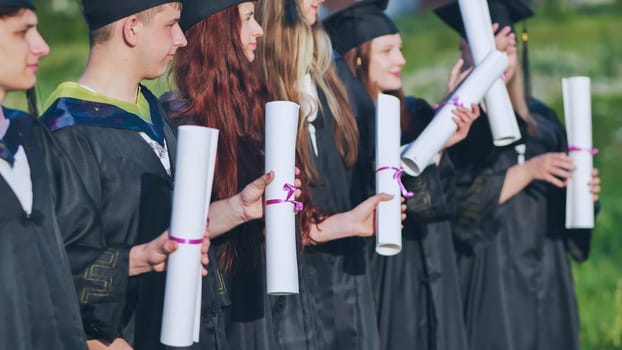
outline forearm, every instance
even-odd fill
[[[533,180],[533,178],[525,162],[521,164],[517,164],[508,169],[505,178],[499,199],[499,204],[503,204],[530,184],[529,183]]]
[[[326,218],[325,220],[318,224],[312,224],[310,230],[310,236],[314,242],[327,242],[348,237],[354,236],[356,235],[353,220],[348,219],[348,212],[344,213],[336,214]]]
[[[209,225],[208,229],[210,238],[213,239],[227,232],[241,224],[246,222],[240,201],[239,194],[232,197],[214,202],[209,206]]]

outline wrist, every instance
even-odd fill
[[[134,246],[130,249],[129,256],[129,276],[133,276],[148,272],[152,270],[152,266],[148,263],[147,259],[146,248],[146,244],[143,244]]]
[[[237,224],[241,224],[247,221],[244,211],[242,201],[239,193],[227,199],[227,203],[233,218],[234,222]]]

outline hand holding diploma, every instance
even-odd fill
[[[402,162],[405,172],[412,176],[418,176],[427,166],[431,164],[434,157],[443,147],[457,130],[458,126],[453,120],[453,110],[457,106],[468,106],[481,100],[491,86],[508,66],[508,60],[506,55],[497,51],[492,51],[486,59],[474,69],[466,79],[446,101],[429,124],[415,141],[403,147]]]
[[[379,193],[368,198],[350,211],[330,216],[320,223],[312,226],[310,233],[311,241],[306,244],[314,244],[323,243],[338,239],[355,236],[362,237],[369,237],[375,235],[376,221],[376,210],[379,203],[392,200],[395,196],[384,193]],[[404,205],[404,199],[402,196],[401,201],[401,221],[406,220],[406,205]]]
[[[163,272],[166,268],[166,262],[169,255],[178,249],[179,244],[170,238],[167,230],[158,237],[150,242],[132,247],[130,251],[129,264],[129,276],[135,276],[150,271]],[[201,264],[206,265],[209,263],[208,252],[210,245],[210,240],[207,231],[203,238],[203,242],[201,248]],[[202,275],[207,276],[207,270],[202,267]]]

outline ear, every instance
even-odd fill
[[[131,15],[122,20],[122,33],[125,43],[130,46],[133,47],[137,45],[139,41],[140,34],[142,30],[143,24],[136,15]]]

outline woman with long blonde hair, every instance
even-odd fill
[[[259,17],[265,32],[265,38],[258,47],[257,56],[271,99],[296,101],[301,107],[297,147],[297,160],[308,186],[304,190],[310,192],[311,205],[306,205],[300,219],[302,253],[299,259],[300,295],[296,297],[274,297],[273,302],[273,319],[278,341],[282,349],[378,349],[378,337],[365,250],[366,240],[359,236],[371,236],[374,230],[374,211],[378,202],[392,198],[383,194],[371,197],[352,210],[351,191],[352,168],[357,158],[359,136],[356,122],[347,102],[347,94],[334,69],[330,40],[318,21],[318,9],[323,0],[260,0]]]

